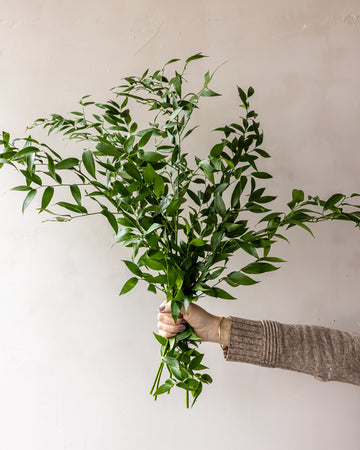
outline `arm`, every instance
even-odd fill
[[[222,319],[221,326],[221,342],[224,347],[224,356],[226,360],[242,362],[268,367],[279,368],[310,374],[323,381],[340,381],[360,385],[360,334],[350,333],[318,326],[300,325],[290,325],[272,321],[257,321],[244,319],[236,317],[231,317]],[[168,302],[158,316],[158,326],[160,334],[165,337],[170,337],[179,332],[185,321],[192,326],[196,334],[204,341],[219,343],[219,325],[220,317],[209,313],[194,303],[189,306],[189,314],[182,310],[183,318],[179,319],[177,324],[173,323],[170,313],[170,306]]]
[[[231,317],[230,335],[229,346],[224,351],[224,358],[230,361],[240,361],[268,367],[276,367],[310,374],[323,381],[340,381],[360,385],[360,335],[318,326],[284,324],[272,321],[255,321]]]

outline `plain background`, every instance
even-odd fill
[[[158,399],[156,403],[148,393],[159,362],[159,348],[151,333],[156,330],[156,309],[163,299],[147,292],[141,283],[128,296],[117,296],[129,273],[120,261],[128,254],[119,246],[112,247],[112,231],[104,218],[88,218],[66,224],[42,223],[33,205],[21,216],[22,193],[8,191],[21,180],[13,170],[0,170],[1,295],[0,302],[0,448],[6,450],[114,450],[187,448],[272,450],[339,449],[358,450],[360,439],[360,387],[333,382],[323,383],[308,375],[225,361],[217,344],[201,344],[215,383],[205,389],[194,410],[186,410],[182,391]],[[105,0],[49,1],[2,0],[0,20],[0,129],[10,131],[13,136],[25,136],[25,127],[37,118],[55,112],[73,111],[80,96],[93,93],[95,100],[108,99],[108,90],[128,75],[140,75],[148,67],[154,70],[173,57],[185,58],[200,51],[210,57],[192,64],[188,79],[200,86],[203,73],[227,61],[216,74],[212,86],[224,96],[203,101],[194,123],[202,125],[186,148],[191,154],[206,153],[218,139],[212,129],[238,119],[239,113],[236,85],[255,88],[254,102],[265,134],[264,148],[273,155],[262,167],[275,175],[268,192],[280,195],[276,205],[284,208],[294,187],[325,198],[336,192],[360,192],[359,170],[360,108],[360,3],[356,0],[196,1]],[[315,240],[302,229],[288,232],[292,245],[280,244],[272,253],[289,261],[277,272],[263,276],[260,284],[233,290],[239,301],[207,299],[200,303],[213,313],[334,327],[355,332],[360,331],[360,307],[358,282],[360,275],[360,232],[347,222],[314,225]],[[52,137],[54,148],[67,155],[71,147]],[[232,268],[240,267],[242,254],[232,260]]]

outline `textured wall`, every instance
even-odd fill
[[[90,450],[181,449],[190,443],[196,448],[270,450],[338,449],[358,450],[360,439],[360,388],[340,383],[322,383],[306,375],[224,361],[218,345],[201,344],[214,379],[192,411],[185,411],[182,392],[155,401],[147,394],[158,365],[158,346],[150,333],[155,330],[157,306],[163,299],[144,292],[141,286],[120,299],[117,294],[128,274],[120,262],[126,253],[119,247],[112,247],[112,232],[103,219],[90,218],[67,224],[43,223],[32,207],[21,217],[22,193],[7,192],[19,179],[15,172],[2,170],[0,174],[1,291],[0,304],[0,448],[6,450]],[[148,66],[155,69],[172,57],[185,58],[201,50],[212,58],[193,64],[191,78],[201,80],[202,73],[227,60],[214,79],[213,88],[224,93],[221,98],[204,100],[197,120],[201,127],[188,152],[206,152],[216,138],[209,130],[238,118],[236,84],[257,89],[254,99],[265,133],[265,147],[273,156],[263,167],[275,175],[270,190],[279,194],[279,204],[289,200],[293,186],[324,197],[334,192],[359,192],[360,80],[360,5],[357,0],[245,1],[102,0],[8,2],[2,1],[0,17],[0,128],[21,136],[32,119],[54,112],[72,111],[80,96],[91,93],[101,100],[123,75],[139,74]],[[234,290],[240,301],[205,300],[202,304],[214,313],[286,322],[316,324],[360,332],[360,303],[358,286],[360,255],[360,233],[347,223],[317,224],[315,240],[300,229],[290,233],[292,245],[279,245],[277,255],[289,261],[281,270],[263,277],[263,282],[253,287]],[[64,154],[70,149],[55,139],[51,141]]]

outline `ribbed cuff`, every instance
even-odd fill
[[[231,320],[230,339],[230,343],[228,347],[224,349],[224,358],[229,361],[236,361],[249,363],[258,365],[275,367],[278,361],[279,347],[279,332],[277,322],[269,321],[256,321],[230,316]]]

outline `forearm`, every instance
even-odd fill
[[[224,317],[220,325],[221,316],[212,315],[208,329],[208,335],[205,340],[210,342],[219,343],[219,325],[220,327],[220,331],[221,343],[224,347],[228,347],[230,343],[231,319],[230,317]]]
[[[255,321],[231,317],[223,320],[221,332],[224,333],[224,343],[227,347],[224,351],[224,356],[226,360],[244,362],[269,367],[274,367],[297,371],[312,375],[321,380],[326,381],[335,380],[360,385],[360,335],[317,326],[301,325],[289,325],[271,321]]]

